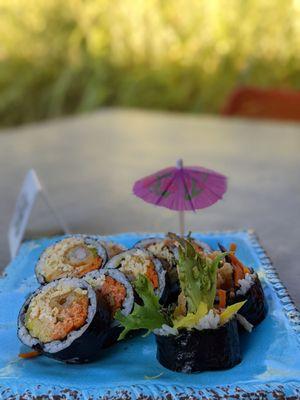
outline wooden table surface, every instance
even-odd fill
[[[6,235],[16,196],[26,171],[32,167],[36,169],[48,191],[51,199],[73,232],[108,234],[126,231],[156,231],[177,230],[177,216],[171,211],[149,205],[131,195],[133,181],[143,176],[173,163],[180,157],[188,164],[202,165],[224,173],[229,177],[228,191],[224,199],[210,208],[187,215],[187,227],[192,230],[255,229],[295,302],[300,306],[300,219],[300,124],[264,122],[222,118],[121,110],[115,109],[13,129],[0,130],[0,270],[10,261]],[[56,230],[55,221],[40,201],[33,213],[30,228],[31,234],[37,235]]]

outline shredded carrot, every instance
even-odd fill
[[[250,270],[236,257],[234,253],[235,253],[237,247],[236,244],[232,243],[230,246],[230,254],[229,256],[231,261],[233,265],[238,267],[242,270],[244,274],[249,273],[250,273]]]
[[[42,354],[41,353],[41,352],[33,350],[34,351],[32,351],[25,353],[21,353],[20,352],[19,357],[23,359],[28,359],[36,357]]]
[[[117,310],[121,308],[124,301],[126,297],[126,289],[123,284],[122,284],[109,276],[105,277],[105,281],[100,290],[101,295],[106,299],[110,307],[113,314],[114,315]]]
[[[244,273],[243,269],[242,269],[238,266],[234,266],[234,280],[235,286],[239,286],[239,282],[238,281],[242,279],[244,279],[245,274]]]
[[[234,268],[234,280],[235,286],[237,286],[239,285],[238,281],[241,279],[244,279],[245,275],[244,269],[245,267],[241,261],[232,253],[230,253],[229,258],[230,256],[230,260]]]
[[[229,256],[232,264],[239,267],[242,270],[244,270],[244,264],[233,254],[231,252]]]
[[[246,273],[250,273],[250,271],[245,265],[244,267],[244,271],[245,275]]]
[[[146,276],[151,282],[155,290],[156,289],[157,289],[159,285],[157,272],[156,271],[153,265],[150,265],[147,267]]]
[[[237,248],[237,247],[236,243],[231,243],[230,246],[230,252],[235,253],[235,252]]]
[[[218,290],[219,302],[219,307],[222,308],[226,308],[226,291],[224,290],[220,289]]]

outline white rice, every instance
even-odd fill
[[[209,313],[199,320],[199,322],[191,328],[190,329],[194,328],[198,330],[199,331],[207,329],[216,329],[219,327],[220,319],[219,315],[215,314],[213,310],[210,310]],[[165,336],[173,335],[175,336],[179,334],[178,329],[169,326],[165,324],[163,324],[161,328],[153,330],[156,335]]]
[[[174,335],[174,336],[178,335],[178,330],[175,328],[169,326],[165,324],[163,324],[161,328],[157,329],[154,330],[154,334],[161,336],[165,336]]]
[[[217,329],[219,326],[220,321],[220,317],[217,313],[216,315],[213,310],[210,310],[208,314],[207,314],[201,319],[199,321],[195,326],[195,330],[196,329],[200,331],[206,329]]]
[[[245,295],[251,287],[253,284],[255,280],[255,275],[253,274],[246,273],[245,278],[243,279],[238,280],[240,287],[237,291],[237,295]]]
[[[122,272],[131,280],[135,280],[140,274],[145,275],[146,275],[148,267],[152,265],[151,260],[144,251],[137,249],[136,251],[130,254],[125,254],[123,259],[121,261],[121,265],[119,269]]]
[[[87,282],[96,290],[101,289],[105,281],[105,274],[101,273],[101,274],[96,271],[92,271],[92,272],[87,274],[83,279]]]

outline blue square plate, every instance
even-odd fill
[[[31,360],[18,359],[18,353],[25,350],[16,336],[16,323],[19,309],[27,295],[38,286],[34,276],[34,265],[43,250],[58,238],[47,238],[25,243],[21,248],[19,254],[7,268],[4,278],[0,280],[0,342],[2,346],[0,353],[0,399],[20,398],[25,399],[50,397],[54,399],[63,398],[79,399],[176,399],[216,399],[225,398],[282,399],[287,398],[300,399],[300,316],[265,253],[252,232],[239,232],[221,232],[205,234],[195,234],[194,236],[209,243],[215,249],[218,241],[227,246],[232,242],[239,244],[237,254],[246,265],[253,266],[258,272],[262,280],[268,305],[268,316],[251,334],[245,334],[241,337],[243,357],[242,362],[231,370],[210,372],[189,375],[172,372],[164,368],[156,361],[154,340],[152,335],[121,342],[104,353],[102,359],[95,363],[84,365],[66,365],[42,356]],[[102,238],[117,241],[130,248],[137,240],[154,235],[129,233]]]

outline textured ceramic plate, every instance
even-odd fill
[[[271,399],[300,399],[300,316],[264,252],[252,232],[228,232],[224,233],[195,234],[199,238],[206,241],[215,249],[219,241],[227,247],[231,241],[238,243],[238,255],[246,264],[254,267],[258,272],[262,280],[268,305],[268,317],[250,334],[245,334],[241,337],[243,357],[242,363],[230,370],[189,375],[172,372],[164,368],[156,361],[154,340],[151,335],[145,338],[137,338],[120,343],[103,354],[103,358],[96,363],[85,365],[65,365],[42,356],[31,360],[18,360],[18,353],[25,350],[16,337],[16,323],[18,312],[26,296],[38,286],[34,276],[34,265],[43,249],[58,238],[44,239],[28,242],[23,245],[17,257],[7,268],[4,278],[0,280],[0,399],[20,398],[25,399],[51,397],[49,398],[96,399],[100,398],[109,399],[203,399],[236,398]],[[106,239],[115,240],[129,247],[142,238],[152,236],[144,234],[119,234]]]

